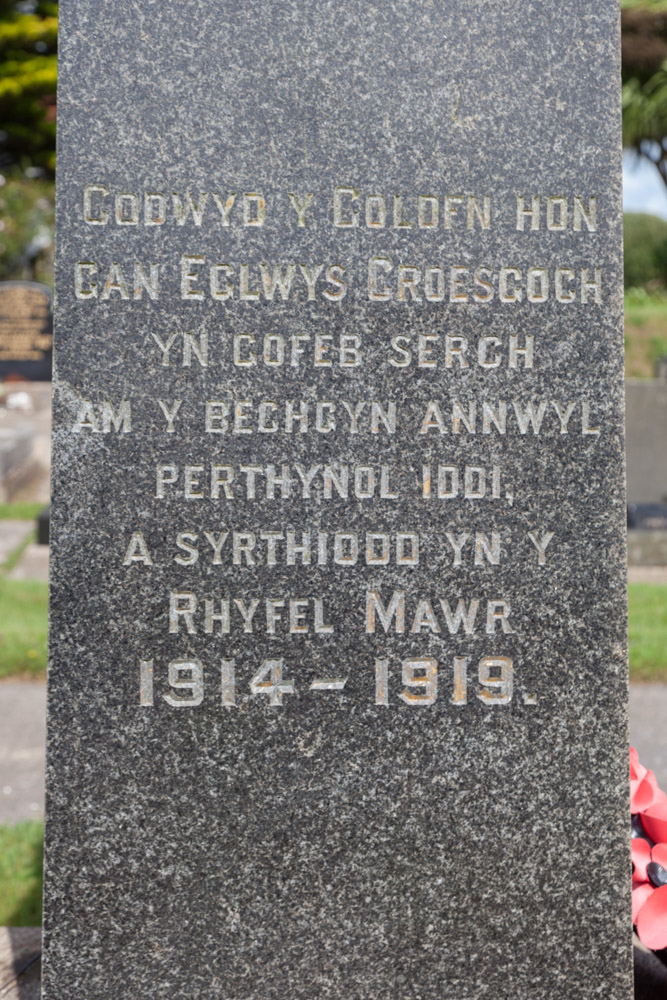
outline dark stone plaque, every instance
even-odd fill
[[[18,376],[35,381],[49,381],[51,377],[52,353],[52,325],[51,290],[45,285],[35,282],[9,281],[0,283],[0,378]]]
[[[62,0],[55,409],[44,1000],[389,1000],[631,997],[627,764],[618,12],[613,4],[568,0],[555,7],[524,2],[194,2]]]

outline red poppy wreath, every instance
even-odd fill
[[[639,939],[646,947],[654,951],[661,951],[667,947],[667,795],[659,788],[654,774],[640,764],[636,749],[630,748],[630,770],[632,833],[632,919]]]

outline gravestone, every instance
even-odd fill
[[[618,11],[614,4],[567,0],[557,10],[521,2],[235,2],[62,0],[61,10],[57,365],[53,480],[44,1000],[343,998],[630,998],[631,992],[627,762]]]
[[[51,377],[52,345],[52,324],[51,291],[47,286],[35,282],[19,281],[0,282],[0,377],[17,376],[36,381],[49,381]]]
[[[627,468],[627,496],[629,504],[654,504],[667,502],[667,368],[656,365],[656,378],[627,378],[625,387]]]

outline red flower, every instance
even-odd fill
[[[667,803],[667,795],[659,789],[655,776],[652,772],[639,763],[636,748],[630,747],[630,772],[631,814],[643,814],[654,806],[663,803]],[[667,838],[651,838],[667,840]]]
[[[636,750],[630,749],[631,813],[640,818],[640,833],[632,839],[633,876],[632,881],[632,918],[641,942],[651,950],[659,950],[667,947],[667,795],[659,789],[654,774],[639,763]]]

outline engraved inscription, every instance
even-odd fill
[[[447,698],[449,704],[458,707],[466,707],[470,691],[486,707],[507,706],[512,701],[515,687],[515,664],[509,656],[490,655],[481,657],[476,664],[474,682],[469,677],[470,657],[454,657],[452,664],[440,662],[432,656],[419,656],[403,659],[398,666],[394,680],[395,694],[390,698],[391,682],[390,659],[376,659],[372,670],[375,678],[373,697],[376,706],[400,708],[401,703],[413,709],[433,706],[439,698]],[[262,703],[271,708],[286,708],[288,696],[318,693],[344,695],[348,686],[349,677],[316,678],[299,686],[289,673],[284,658],[263,659],[256,670],[249,664],[243,664],[242,671],[245,676],[245,692],[240,682],[236,659],[224,659],[220,662],[218,684],[213,683],[214,668],[210,669],[208,686],[217,688],[221,706],[225,708],[238,708],[241,704]],[[204,667],[199,659],[188,657],[174,660],[167,665],[161,698],[171,708],[197,708],[203,703],[206,691]],[[140,662],[139,704],[146,708],[156,708],[153,659]],[[523,705],[533,706],[537,703],[534,694],[523,694]],[[364,677],[364,686],[367,690],[369,686]]]
[[[159,521],[138,519],[118,541],[116,557],[130,585],[160,568],[175,575],[164,592],[161,620],[168,636],[231,644],[244,635],[275,644],[250,665],[232,648],[217,662],[218,679],[212,688],[211,665],[189,651],[157,669],[155,656],[139,658],[139,704],[150,708],[199,708],[215,686],[222,708],[233,709],[248,701],[277,710],[302,697],[346,699],[361,681],[332,662],[306,676],[307,654],[289,668],[279,644],[308,651],[349,630],[367,642],[489,642],[489,650],[407,650],[398,661],[378,648],[364,682],[376,707],[431,708],[437,704],[507,706],[515,700],[515,658],[505,645],[521,634],[526,614],[506,587],[493,584],[505,567],[523,565],[544,578],[558,562],[563,543],[554,529],[531,516],[511,530],[486,520],[530,501],[517,470],[516,457],[538,437],[555,443],[569,434],[591,449],[607,434],[605,401],[547,392],[539,378],[553,362],[554,331],[543,318],[567,307],[598,309],[607,302],[607,271],[589,250],[603,222],[597,193],[523,191],[501,198],[492,191],[384,190],[338,180],[322,188],[266,190],[239,178],[228,187],[124,188],[93,181],[82,189],[80,207],[87,234],[120,229],[131,247],[134,233],[148,229],[164,240],[160,262],[138,253],[108,257],[89,249],[74,266],[72,290],[79,307],[140,311],[145,319],[133,344],[138,360],[156,374],[155,400],[97,396],[84,388],[70,412],[73,441],[106,435],[105,447],[119,449],[127,436],[153,439],[151,483],[142,472],[141,499]],[[354,317],[364,308],[409,318],[380,337]],[[152,318],[164,297],[178,300],[193,316],[166,326]],[[295,241],[286,255],[263,252],[261,240],[283,228]],[[491,251],[490,234],[503,232],[526,244],[510,258]],[[563,233],[571,234],[567,252],[539,260],[532,233],[558,245]],[[206,231],[234,236],[233,252],[197,240]],[[422,310],[438,305],[466,316],[465,325],[449,319]],[[261,569],[289,573],[290,585],[259,580]],[[334,239],[326,252],[313,252],[319,229]],[[538,704],[533,684],[518,698],[522,707]],[[492,308],[508,321],[490,327],[481,315]],[[260,505],[294,516],[256,519]],[[428,574],[416,589],[400,574]],[[331,587],[345,578],[351,587],[338,597]],[[432,568],[449,575],[447,586],[438,585]],[[295,307],[308,319],[295,326],[290,318]],[[201,588],[200,573],[220,573]],[[314,511],[336,514],[324,525]],[[309,236],[309,253],[294,249]],[[461,251],[474,236],[477,252]],[[411,517],[396,516],[409,501]],[[170,516],[158,531],[161,510]]]

